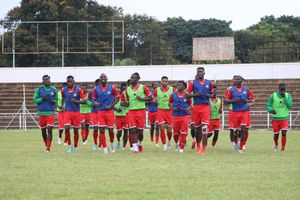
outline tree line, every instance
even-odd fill
[[[240,63],[294,62],[300,62],[300,17],[288,16],[283,16],[276,18],[272,15],[263,17],[259,22],[243,30],[233,31],[230,27],[231,21],[212,19],[186,20],[180,17],[169,18],[165,21],[160,21],[150,16],[144,15],[124,15],[122,8],[107,6],[100,4],[94,0],[34,0],[22,0],[20,6],[11,9],[3,21],[14,21],[18,22],[27,21],[100,21],[120,20],[124,21],[124,52],[115,54],[114,65],[143,65],[176,64],[192,64],[192,37],[210,37],[233,36],[235,40],[235,60],[229,62]],[[16,28],[17,36],[15,49],[21,49],[29,52],[37,49],[41,52],[53,51],[57,50],[66,52],[67,48],[76,51],[94,50],[111,51],[112,46],[111,33],[111,25],[107,24],[100,27],[94,26],[89,29],[90,37],[88,44],[85,42],[84,25],[80,24],[67,27],[61,24],[58,28],[53,25],[40,25],[38,48],[34,41],[37,28],[35,24],[19,24]],[[65,66],[107,66],[112,65],[112,55],[108,53],[69,54],[65,52],[64,57]],[[16,56],[16,66],[28,67],[41,66],[61,66],[62,54],[25,54]],[[12,55],[0,54],[0,67],[12,66]],[[121,27],[116,27],[115,51],[121,50],[122,42],[120,34]],[[8,23],[5,27],[7,31],[6,39],[12,37],[13,27]],[[65,33],[67,28],[74,33],[66,44]],[[4,47],[11,51],[12,46],[11,40],[4,41]],[[225,63],[230,61],[203,61],[200,63]],[[51,33],[59,37],[50,37]],[[42,37],[44,33],[49,36]],[[2,47],[2,36],[0,42]]]

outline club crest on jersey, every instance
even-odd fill
[[[187,102],[187,99],[183,99],[184,102]]]
[[[112,93],[109,91],[106,93],[109,95]]]
[[[246,91],[244,91],[243,94],[246,94]]]
[[[75,97],[78,95],[75,93],[72,95]]]
[[[207,88],[209,88],[209,85],[204,86]]]
[[[54,92],[51,92],[50,95],[53,96],[54,94]]]

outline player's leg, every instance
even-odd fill
[[[281,127],[280,127],[282,136],[281,139],[281,145],[282,143],[281,152],[283,152],[284,154],[286,145],[287,140],[287,136],[288,124],[288,120],[279,120],[281,125]]]
[[[184,117],[181,117],[180,123],[180,127],[179,144],[179,149],[180,147],[179,153],[183,153],[184,148],[186,143],[186,139],[188,132],[188,117],[186,116],[182,116]]]
[[[166,110],[165,113],[165,117],[164,117],[165,119],[167,131],[168,142],[167,146],[169,150],[171,147],[172,131],[172,111],[170,110]]]
[[[58,144],[62,144],[62,136],[64,128],[64,127],[63,112],[58,112],[58,121],[59,129],[58,140]]]
[[[139,110],[136,116],[137,116],[136,120],[137,124],[138,142],[138,144],[139,152],[143,152],[143,148],[142,143],[144,136],[143,131],[144,133],[144,129],[146,118],[146,114],[144,110]]]
[[[156,146],[159,146],[159,127],[157,121],[155,121],[155,140]]]
[[[150,141],[152,142],[154,141],[154,137],[155,123],[155,113],[151,112],[148,112],[148,119],[150,126]]]
[[[81,133],[83,144],[84,145],[86,145],[85,141],[86,135],[86,124],[84,119],[81,123]]]
[[[115,152],[114,141],[114,117],[115,119],[114,115],[114,111],[112,110],[110,111],[108,111],[106,117],[106,124],[108,128],[110,143],[110,150],[113,154]]]
[[[107,125],[106,124],[106,115],[105,111],[98,111],[98,117],[99,133],[99,142],[100,140],[98,147],[99,148],[101,148],[102,146],[104,154],[107,154],[108,153],[107,146],[106,142],[105,129]]]
[[[192,144],[191,149],[194,149],[196,145],[196,141],[195,128],[194,122],[190,124],[190,131],[192,139]]]
[[[72,120],[72,124],[74,128],[74,147],[73,152],[76,153],[77,153],[78,150],[77,150],[79,138],[79,128],[81,127],[80,120],[81,122],[80,113],[79,111],[77,112],[73,112],[72,115],[73,113]]]
[[[166,142],[165,126],[165,121],[163,116],[163,112],[162,110],[158,110],[157,113],[157,119],[159,127],[160,133],[161,141],[164,147],[164,149],[167,149]]]
[[[202,145],[201,152],[203,156],[205,155],[206,151],[207,142],[208,138],[208,125],[206,124],[201,124],[201,129],[202,141]]]
[[[50,115],[52,116],[48,116],[46,117],[47,123],[47,130],[48,134],[47,135],[47,150],[50,151],[52,142],[53,135],[52,132],[53,132],[54,120],[55,120],[54,115]]]
[[[214,148],[216,145],[218,140],[219,130],[214,130],[214,136],[212,142],[212,147]]]
[[[128,139],[128,133],[129,129],[128,128],[124,128],[126,129],[122,129],[124,130],[123,139],[123,143],[122,150],[125,150]]]
[[[179,121],[178,117],[173,117],[173,129],[175,146],[175,151],[178,152],[179,152],[180,149],[179,146],[180,128],[180,119]]]
[[[281,144],[282,142],[281,146],[282,144],[281,151],[284,152],[285,152],[285,150],[287,139],[287,130],[282,130],[281,133]]]

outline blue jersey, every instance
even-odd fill
[[[66,87],[68,86],[64,87],[63,92],[64,92],[64,96],[65,110],[68,111],[76,112],[80,110],[80,105],[79,103],[75,103],[70,101],[72,98],[79,101],[80,99],[79,88],[78,86],[74,86],[74,89],[72,93],[69,93],[68,91],[68,87]]]
[[[230,89],[231,93],[231,98],[232,100],[237,99],[237,98],[241,100],[237,103],[232,103],[232,110],[236,112],[242,111],[246,111],[249,110],[249,106],[243,101],[246,100],[247,100],[249,95],[248,94],[248,88],[245,86],[243,86],[241,91],[239,91],[234,87],[233,87]]]
[[[157,112],[158,108],[158,103],[149,103],[148,106],[148,111],[151,112]],[[153,95],[153,92],[151,92],[151,95]]]
[[[39,98],[43,98],[45,96],[49,97],[45,100],[38,104],[38,111],[43,112],[47,112],[54,111],[55,109],[55,104],[50,103],[51,100],[55,100],[56,93],[56,89],[54,87],[50,87],[49,90],[46,90],[44,86],[40,86],[38,89],[39,93]]]
[[[176,111],[172,110],[172,115],[175,116],[186,116],[190,114],[185,110],[189,107],[188,101],[188,98],[186,96],[182,97],[179,97],[177,93],[178,92],[174,92],[172,95],[173,101],[173,108],[178,108],[178,110]]]
[[[210,104],[209,99],[210,98],[206,96],[209,95],[211,90],[211,83],[210,81],[205,79],[205,83],[203,84],[199,83],[199,81],[198,80],[194,80],[193,83],[193,92],[194,94],[200,91],[200,96],[194,97],[194,105],[206,104],[208,105]]]
[[[99,110],[103,111],[107,110],[106,107],[114,104],[114,99],[113,88],[111,84],[108,84],[108,87],[106,91],[101,90],[100,86],[97,86],[96,89],[97,98],[96,101],[100,104],[99,109]]]
[[[90,94],[91,100],[90,98],[91,101],[94,100],[94,88],[90,89]],[[91,112],[98,112],[99,108],[99,107],[92,106],[91,108]]]

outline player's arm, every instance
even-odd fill
[[[189,98],[196,97],[201,95],[200,91],[199,91],[196,93],[192,93],[193,91],[193,81],[191,81],[188,86],[187,90],[186,91],[186,96]]]
[[[222,103],[222,99],[221,101],[221,105],[220,106],[219,113],[222,114],[223,107]]]
[[[268,100],[266,106],[267,112],[274,114],[276,114],[276,112],[273,108],[272,106],[274,101],[273,96],[274,95],[271,95]]]
[[[170,108],[170,109],[175,111],[179,109],[174,107],[173,106],[173,94],[171,94],[168,101],[168,105]]]
[[[126,90],[122,92],[120,97],[121,103],[120,102],[121,106],[125,107],[129,107],[129,100],[127,92],[127,90]]]
[[[50,99],[50,103],[54,105],[56,105],[58,100],[57,91],[55,87],[54,89],[54,95],[52,99]]]
[[[144,89],[145,97],[143,98],[137,95],[136,98],[137,100],[142,101],[149,101],[153,99],[153,98],[149,89],[144,85]]]
[[[216,88],[212,82],[210,82],[210,93],[208,94],[207,95],[208,98],[213,98],[215,96],[216,92]]]
[[[38,104],[44,101],[44,99],[40,97],[39,96],[39,88],[36,88],[35,92],[34,93],[33,99],[33,103]]]
[[[288,93],[287,94],[284,98],[284,102],[288,109],[291,109],[293,105],[293,103],[291,95]]]
[[[83,90],[80,88],[79,89],[79,93],[78,91],[80,99],[81,100],[77,100],[73,98],[72,97],[70,101],[73,103],[84,104],[86,104],[86,99],[87,99],[85,95],[84,94]]]

